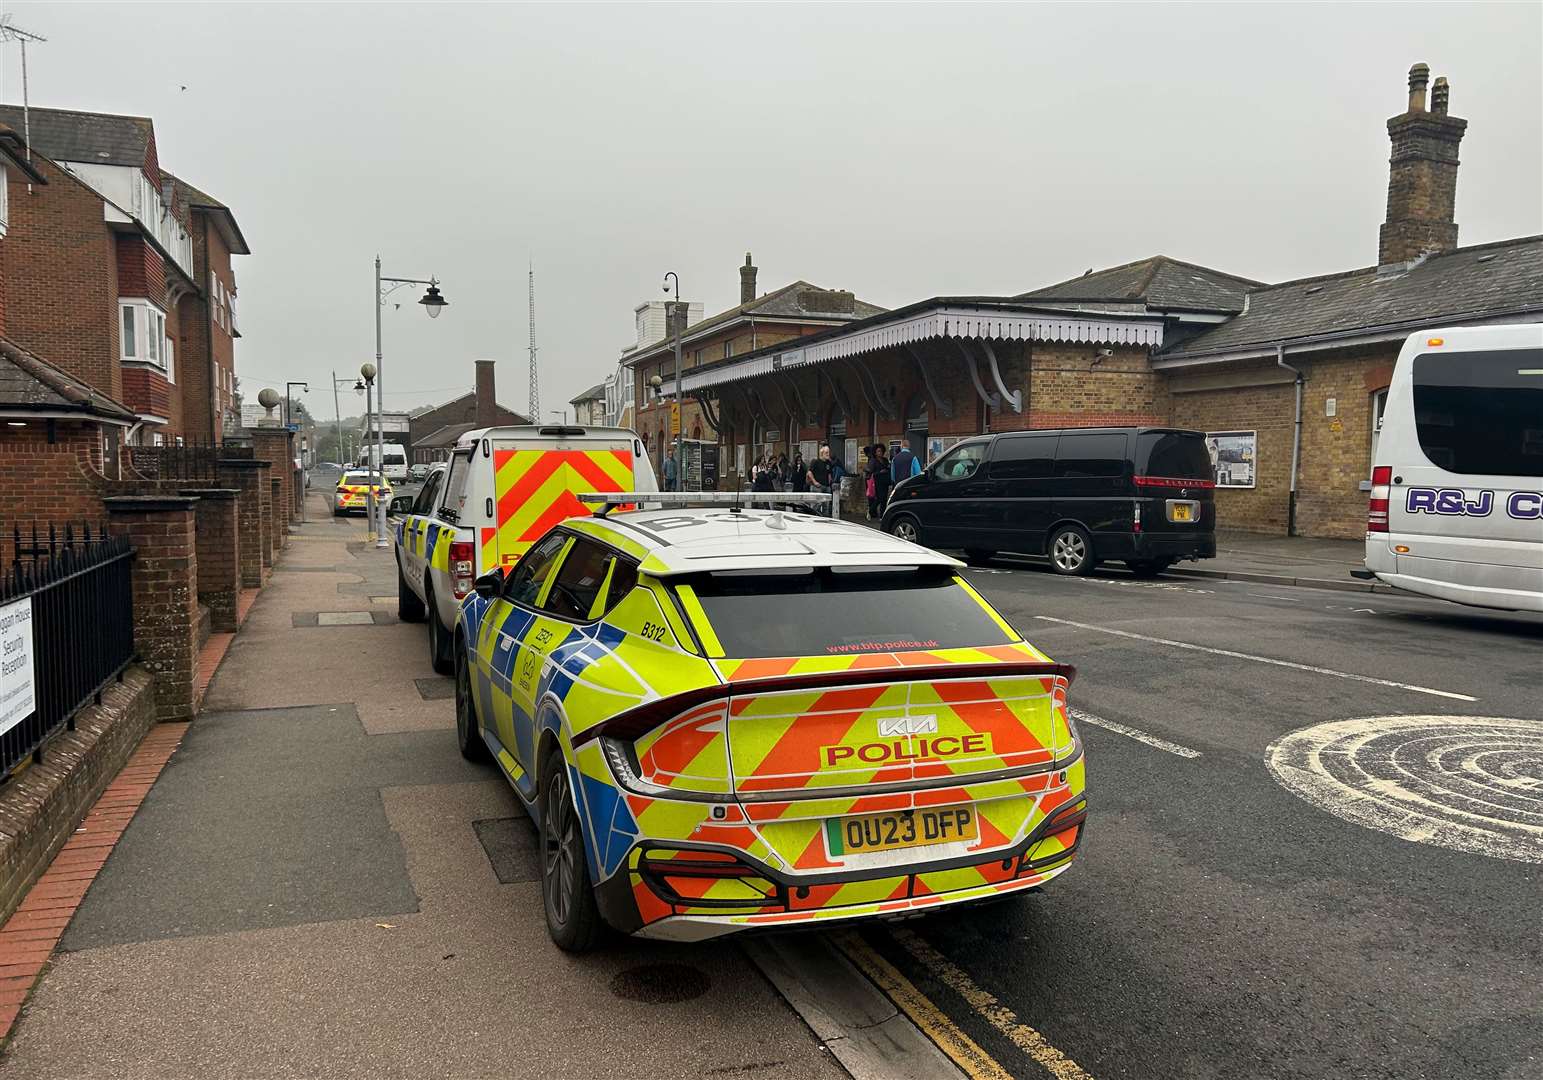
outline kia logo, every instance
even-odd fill
[[[878,733],[880,737],[933,734],[939,730],[936,715],[886,718],[878,720]]]

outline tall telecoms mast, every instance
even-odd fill
[[[535,325],[534,274],[532,264],[529,270],[528,281],[529,320],[528,325],[529,359],[529,415],[532,421],[539,424],[541,415],[539,393],[539,379]]]

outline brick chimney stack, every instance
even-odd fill
[[[1455,221],[1455,188],[1459,163],[1458,152],[1468,121],[1447,115],[1450,89],[1444,76],[1435,81],[1430,112],[1426,108],[1429,67],[1422,63],[1410,69],[1408,111],[1386,121],[1391,144],[1390,171],[1386,220],[1379,230],[1379,266],[1407,262],[1427,254],[1449,251],[1457,247],[1458,227]]]
[[[475,383],[475,423],[477,427],[491,427],[498,425],[498,420],[495,390],[495,359],[479,359],[475,361],[476,370]]]
[[[739,269],[741,287],[740,292],[740,301],[742,305],[755,301],[757,294],[757,268],[752,263],[751,253],[747,252],[744,265]]]

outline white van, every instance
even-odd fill
[[[577,495],[594,492],[658,491],[656,480],[639,435],[621,428],[529,425],[475,429],[462,435],[446,465],[436,465],[417,494],[392,500],[390,513],[400,518],[394,528],[399,569],[398,614],[405,621],[428,620],[430,657],[437,672],[450,674],[455,621],[462,601],[470,593],[476,577],[497,567],[508,568],[554,525],[569,517],[593,513],[597,507],[579,502]]]
[[[1375,448],[1365,556],[1367,572],[1386,583],[1410,591],[1471,605],[1512,610],[1543,611],[1543,323],[1424,331],[1405,341],[1394,371]]]
[[[381,470],[388,481],[400,483],[408,479],[408,466],[405,448],[402,444],[386,443],[382,447],[372,443],[368,447],[363,459],[372,465],[383,456],[384,464]]]

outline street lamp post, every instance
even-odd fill
[[[437,318],[441,311],[448,303],[440,293],[437,279],[431,276],[428,280],[381,276],[381,258],[377,255],[374,262],[375,290],[377,305],[375,315],[376,346],[375,350],[376,392],[377,405],[383,401],[382,352],[382,310],[390,293],[406,285],[428,285],[424,295],[418,302],[431,318]]]
[[[371,415],[370,399],[372,387],[374,391],[374,420],[376,425],[377,455],[373,474],[367,470],[367,507],[369,519],[376,531],[376,547],[381,548],[389,546],[386,530],[386,506],[376,494],[377,487],[384,487],[383,450],[383,435],[380,425],[380,392],[378,382],[378,369],[372,364],[367,362],[361,366],[360,371],[366,394],[366,427],[367,433]]]
[[[664,292],[668,295],[671,291],[670,280],[674,279],[673,335],[674,339],[674,387],[671,404],[670,418],[673,440],[671,453],[676,466],[676,490],[684,489],[683,469],[684,465],[681,453],[681,396],[682,318],[678,275],[672,271],[665,274]]]

